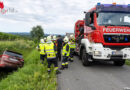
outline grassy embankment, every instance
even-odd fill
[[[47,71],[46,73],[46,65],[43,66],[40,62],[39,57],[40,59],[39,54],[39,52],[38,51],[34,49],[34,43],[30,41],[26,41],[20,40],[22,41],[4,41],[0,42],[0,52],[1,54],[3,50],[4,51],[7,47],[7,49],[17,51],[22,53],[24,57],[25,63],[23,68],[19,68],[18,71],[14,71],[14,72],[8,75],[7,76],[7,77],[2,79],[0,82],[0,90],[56,90],[56,77],[54,72],[51,73],[51,75],[48,75]]]
[[[130,60],[126,60],[126,65],[129,65],[130,67]]]

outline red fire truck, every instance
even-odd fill
[[[120,5],[115,3],[111,4],[102,4],[98,3],[96,6],[87,12],[83,12],[85,13],[85,18],[82,20],[78,20],[75,24],[75,30],[76,46],[76,50],[75,50],[78,54],[79,56],[82,60],[83,65],[87,66],[91,65],[91,63],[97,60],[100,61],[113,61],[115,66],[122,66],[125,64],[125,60],[128,59],[130,59],[130,5]]]

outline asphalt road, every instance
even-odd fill
[[[58,90],[125,90],[124,88],[130,87],[130,66],[127,66],[125,65],[122,67],[115,66],[111,63],[101,62],[103,63],[96,63],[93,65],[89,67],[85,67],[83,66],[81,61],[77,59],[79,58],[78,57],[74,57],[75,61],[74,62],[69,64],[69,68],[65,70],[62,71],[62,74],[58,75]],[[129,88],[128,90],[130,90]]]

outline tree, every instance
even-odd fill
[[[45,35],[44,34],[43,28],[39,25],[37,26],[32,28],[32,29],[30,33],[30,34],[34,41],[35,39],[37,43],[40,39],[41,38]]]

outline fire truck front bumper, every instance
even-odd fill
[[[97,59],[110,60],[126,59],[130,59],[130,46],[128,49],[128,47],[121,49],[112,49],[108,47],[105,47],[101,44],[94,44],[92,47],[92,49],[90,53],[92,55],[93,59]]]

